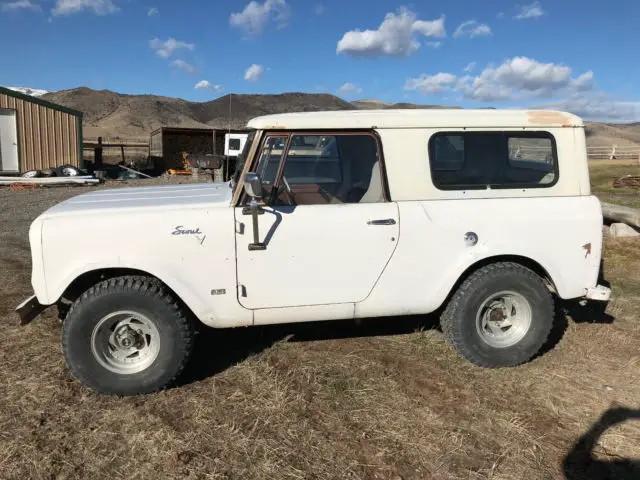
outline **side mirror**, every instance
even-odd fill
[[[262,198],[263,188],[261,179],[259,175],[252,172],[248,172],[245,177],[244,188],[247,194],[251,199],[249,207],[243,208],[243,215],[252,215],[253,231],[253,242],[247,246],[250,251],[262,250],[266,250],[266,245],[259,241],[259,228],[258,215],[264,214],[264,210],[259,205],[258,200]]]
[[[254,199],[258,199],[262,198],[263,188],[261,179],[259,175],[255,173],[249,172],[245,175],[244,188],[248,196]]]

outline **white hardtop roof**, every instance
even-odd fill
[[[248,122],[248,127],[258,129],[315,129],[426,128],[452,127],[450,128],[475,127],[583,127],[584,123],[580,117],[569,113],[555,110],[465,109],[387,109],[385,110],[353,110],[289,113],[269,115],[257,117]]]

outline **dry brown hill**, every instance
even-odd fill
[[[127,138],[148,136],[151,131],[162,126],[187,127],[201,127],[238,128],[244,126],[250,118],[260,115],[293,111],[342,110],[356,108],[348,102],[329,94],[288,93],[275,95],[247,95],[235,94],[231,95],[231,118],[229,114],[229,94],[209,102],[191,102],[181,99],[151,95],[128,95],[105,90],[97,91],[84,87],[47,94],[41,98],[84,112],[84,133],[86,137],[105,136],[116,136]]]
[[[368,99],[364,99],[351,102],[351,103],[355,108],[363,110],[376,109],[394,109],[392,108],[401,109],[443,109],[448,108],[459,109],[462,107],[454,106],[428,105],[423,105],[403,102],[399,103],[392,103]]]
[[[155,129],[161,126],[239,128],[245,125],[250,118],[261,115],[297,111],[406,108],[461,108],[435,105],[419,105],[408,103],[390,103],[374,100],[361,100],[349,102],[330,94],[288,93],[272,95],[231,94],[231,116],[229,116],[230,98],[229,94],[207,102],[192,102],[175,98],[152,95],[127,95],[105,90],[98,91],[83,87],[74,89],[45,94],[42,98],[84,112],[84,133],[87,138],[102,136],[118,136],[124,138],[145,138]],[[608,146],[615,144],[621,146],[640,145],[640,123],[616,125],[591,122],[587,122],[588,145]]]
[[[610,146],[614,144],[621,146],[640,146],[640,123],[620,124],[608,124],[593,122],[586,122],[586,128],[587,144],[595,146]]]

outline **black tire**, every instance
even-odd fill
[[[506,262],[491,264],[476,271],[463,282],[454,294],[442,315],[440,321],[445,337],[459,355],[477,365],[486,368],[496,368],[516,366],[528,361],[536,355],[546,342],[554,322],[554,302],[551,293],[540,276],[520,264]],[[484,338],[491,337],[490,329],[482,327],[482,317],[478,318],[479,313],[488,298],[502,292],[514,292],[522,297],[528,302],[530,322],[528,328],[521,338],[511,345],[499,346],[492,345]],[[507,309],[499,310],[499,314],[505,313]]]
[[[174,382],[185,367],[193,347],[194,328],[175,299],[159,281],[144,277],[126,276],[106,280],[92,287],[78,298],[71,307],[63,323],[62,344],[64,356],[73,377],[99,393],[113,395],[136,395],[150,393],[165,388]],[[156,329],[154,335],[158,336],[157,351],[152,362],[142,370],[134,373],[123,373],[109,369],[100,362],[92,347],[94,332],[100,331],[99,324],[101,320],[118,311],[134,312],[152,321]]]

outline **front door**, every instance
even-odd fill
[[[19,170],[16,121],[16,114],[14,110],[4,109],[0,109],[0,172],[18,172]]]
[[[236,207],[237,234],[237,272],[240,303],[247,308],[254,309],[360,302],[368,296],[394,252],[398,240],[399,220],[397,204],[387,200],[382,159],[377,138],[368,132],[353,133],[266,135],[252,170],[261,174],[265,188],[265,204],[258,218],[259,241],[265,250],[251,250],[250,246],[254,241],[251,215],[241,207]]]

